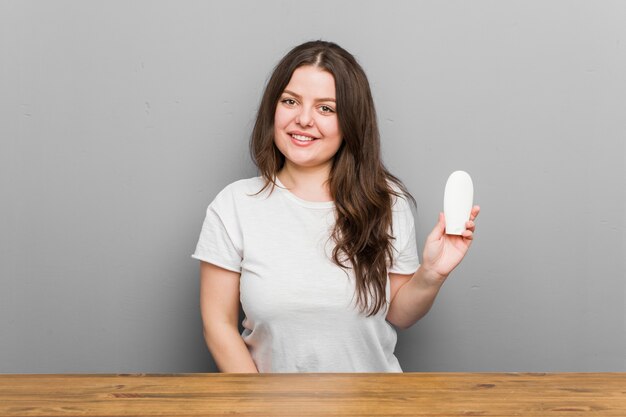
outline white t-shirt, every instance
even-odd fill
[[[394,353],[397,337],[394,327],[385,320],[387,307],[382,308],[377,315],[369,317],[359,311],[356,301],[354,276],[333,263],[330,233],[334,224],[334,202],[306,202],[285,189],[279,181],[271,194],[269,188],[256,195],[264,183],[260,176],[231,183],[209,205],[195,252],[191,257],[240,273],[240,301],[245,314],[242,335],[259,372],[403,372]],[[415,237],[414,220],[406,199],[398,198],[393,205],[394,258],[388,272],[413,274],[419,266]],[[387,279],[386,298],[388,306],[390,289]]]

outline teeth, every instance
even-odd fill
[[[295,134],[291,134],[291,136],[297,140],[302,141],[311,141],[315,139],[310,137]]]

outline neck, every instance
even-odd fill
[[[333,201],[327,182],[330,172],[330,164],[319,167],[305,168],[294,166],[287,161],[278,174],[278,178],[287,189],[297,196],[305,200],[312,201]]]

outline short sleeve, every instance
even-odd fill
[[[232,210],[224,210],[218,196],[208,207],[195,252],[192,254],[192,258],[207,262],[231,271],[237,272],[241,272],[242,250],[233,242],[238,241],[237,237],[240,232],[238,229],[236,219],[231,216],[235,215]]]
[[[420,264],[419,258],[417,250],[415,224],[412,211],[406,197],[397,197],[393,206],[392,229],[395,239],[393,243],[394,248],[393,253],[393,258],[388,272],[402,274],[412,274],[416,272]]]

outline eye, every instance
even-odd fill
[[[296,101],[294,99],[290,98],[284,98],[286,99],[282,99],[281,102],[290,106],[292,106],[296,104]]]
[[[322,105],[321,107],[320,105],[320,109],[322,113],[326,113],[331,114],[329,113],[333,113],[336,111],[331,107],[326,105]]]

